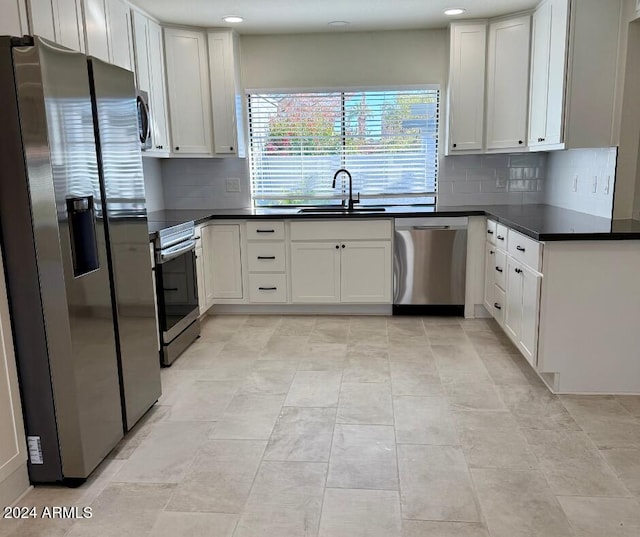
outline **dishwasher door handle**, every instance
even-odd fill
[[[418,226],[412,226],[411,230],[448,230],[452,227],[447,225],[443,226],[436,226],[420,225]]]

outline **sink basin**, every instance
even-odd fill
[[[339,207],[322,206],[324,207],[314,207],[302,208],[297,212],[302,213],[324,213],[347,214],[352,214],[374,212],[382,212],[386,210],[384,207],[362,207],[351,209]]]

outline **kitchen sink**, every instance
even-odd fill
[[[346,214],[353,214],[375,212],[382,212],[386,210],[384,207],[364,207],[349,209],[345,207],[335,206],[325,206],[321,207],[314,207],[302,208],[297,212],[302,213],[323,213]]]

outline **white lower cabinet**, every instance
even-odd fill
[[[336,241],[328,242],[291,242],[291,297],[293,303],[340,303],[340,244]]]
[[[205,272],[211,271],[210,278],[205,275],[205,282],[211,281],[212,289],[211,299],[243,299],[243,276],[241,256],[240,224],[214,224],[206,227],[208,238],[203,245],[204,253]]]
[[[195,251],[196,261],[197,288],[198,294],[199,314],[202,315],[207,312],[206,297],[203,251],[202,247],[197,247]]]
[[[387,241],[350,241],[341,243],[340,290],[340,297],[342,302],[353,303],[387,303],[391,301],[391,243]]]
[[[485,250],[485,274],[484,297],[484,305],[488,312],[494,315],[495,283],[495,279],[494,275],[496,247],[487,240]]]
[[[504,329],[513,341],[517,344],[521,333],[523,293],[522,276],[522,269],[520,264],[510,258],[507,262],[507,301],[505,315]]]
[[[249,274],[248,278],[249,284],[249,301],[252,303],[286,303],[287,299],[286,286],[286,274]]]

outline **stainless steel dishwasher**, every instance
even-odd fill
[[[439,314],[462,315],[464,310],[466,270],[467,236],[468,219],[464,217],[429,217],[425,218],[395,218],[394,255],[394,314]]]

